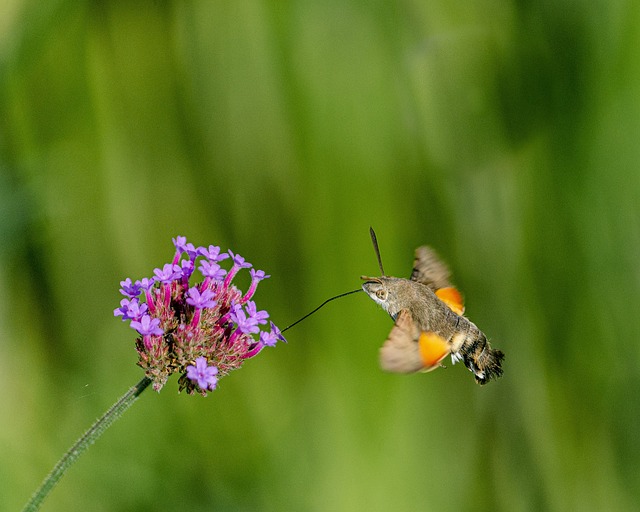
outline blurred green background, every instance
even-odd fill
[[[2,0],[0,26],[0,510],[18,510],[69,445],[140,376],[131,329],[114,317],[120,279],[145,277],[173,256],[171,237],[185,234],[192,243],[230,248],[273,277],[260,285],[256,300],[282,328],[334,294],[360,287],[359,275],[379,272],[367,228],[376,228],[387,274],[409,276],[415,246],[428,242],[446,258],[467,301],[467,314],[506,355],[504,378],[481,388],[461,365],[411,377],[383,374],[377,366],[378,349],[391,327],[390,318],[362,293],[334,302],[287,333],[290,344],[266,351],[226,378],[210,397],[179,395],[174,377],[159,395],[149,390],[77,463],[54,490],[43,511],[155,511],[633,510],[640,499],[640,297],[640,3],[612,1],[350,1],[104,2]]]

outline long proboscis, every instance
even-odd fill
[[[354,290],[337,295],[326,300],[316,308],[293,323],[280,331],[284,332],[296,325],[302,321],[316,312],[328,303],[339,298],[341,298],[351,294],[363,291],[360,287],[359,289]]]
[[[339,298],[341,298],[351,294],[363,291],[360,287],[359,289],[354,290],[337,295],[326,300],[316,308],[293,323],[285,328],[280,331],[284,332],[301,322],[316,312],[328,303]],[[378,244],[377,239],[375,232],[371,226],[370,229],[370,234],[371,238],[378,261],[382,277],[385,275],[383,268],[381,257]]]

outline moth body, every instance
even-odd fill
[[[384,370],[401,373],[410,373],[420,371],[429,371],[438,367],[446,355],[450,354],[453,364],[461,360],[474,375],[478,383],[483,384],[494,378],[502,375],[501,363],[504,357],[501,351],[493,349],[480,329],[463,315],[464,309],[459,292],[449,284],[447,267],[440,261],[432,250],[426,247],[416,249],[416,257],[411,279],[384,276],[380,277],[363,277],[364,282],[362,286],[365,292],[391,316],[395,325],[381,350],[380,357],[381,365]]]

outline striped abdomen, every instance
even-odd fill
[[[503,372],[501,365],[504,355],[500,350],[492,349],[484,334],[477,327],[477,326],[464,317],[458,317],[457,328],[450,339],[452,359],[453,364],[461,359],[467,368],[473,373],[477,382],[482,385],[487,383],[493,378],[501,377]]]

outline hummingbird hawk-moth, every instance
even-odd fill
[[[463,296],[450,284],[450,271],[431,248],[424,246],[416,248],[412,274],[409,279],[385,276],[375,235],[371,228],[371,234],[381,270],[382,277],[363,277],[363,290],[392,317],[395,323],[380,351],[380,363],[383,370],[396,373],[409,373],[430,371],[440,366],[449,353],[453,364],[461,360],[474,375],[477,383],[482,385],[503,374],[501,365],[504,355],[500,350],[492,349],[486,337],[478,327],[464,316]]]

